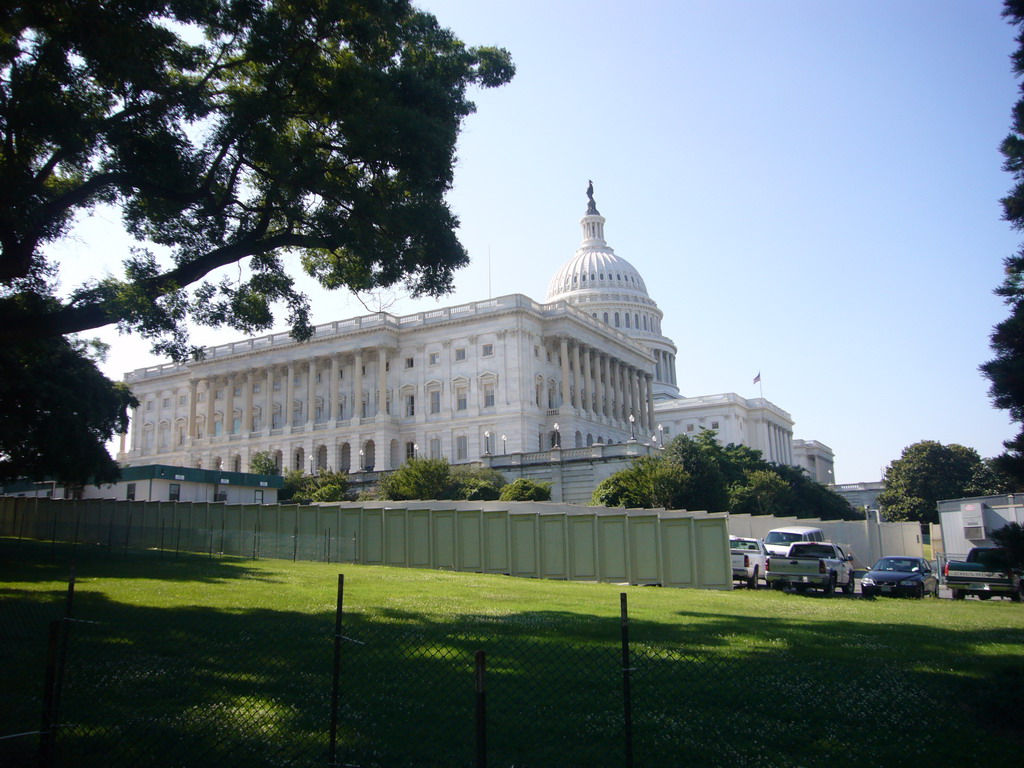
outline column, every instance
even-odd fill
[[[315,420],[315,407],[316,377],[317,369],[316,358],[311,358],[308,362],[306,405],[306,422],[311,427]]]
[[[214,436],[215,402],[216,377],[207,377],[206,382],[206,408],[205,435],[208,440]]]
[[[580,346],[578,342],[573,345],[573,365],[575,380],[573,391],[575,403],[574,404],[577,408],[584,409],[583,402],[583,378],[581,365]]]
[[[378,396],[377,415],[387,415],[387,351],[385,346],[381,345],[378,348]],[[383,466],[379,462],[377,466]]]
[[[607,419],[609,417],[611,400],[610,389],[609,366],[609,357],[605,354],[599,354],[599,366],[598,405],[598,412]]]
[[[648,420],[647,405],[646,379],[642,371],[637,370],[636,374],[638,397],[638,412],[637,417],[645,438],[650,437],[650,425]]]
[[[234,373],[226,377],[225,395],[224,400],[225,405],[222,420],[222,431],[224,435],[228,435],[232,434],[233,428],[234,392],[236,378]]]
[[[340,361],[338,353],[330,356],[330,390],[327,397],[325,397],[325,409],[327,409],[328,420],[333,424],[339,417],[339,412],[338,408],[339,398],[340,374]],[[338,467],[339,463],[336,461],[333,467]]]
[[[243,405],[243,409],[240,428],[242,433],[246,435],[253,430],[253,387],[255,379],[255,369],[249,369],[245,375]]]
[[[263,419],[263,429],[268,431],[272,428],[273,400],[274,366],[267,366],[265,376],[265,389]]]
[[[608,364],[609,373],[608,380],[608,385],[610,389],[608,402],[609,412],[609,418],[614,422],[620,421],[621,399],[621,393],[618,376],[619,374],[617,361],[609,357]]]
[[[560,342],[561,380],[562,404],[567,405],[571,405],[571,397],[569,379],[568,339],[565,337],[561,337]]]
[[[197,419],[196,418],[198,379],[190,379],[189,384],[189,399],[188,422],[188,435],[191,440],[196,438]]]
[[[283,423],[289,427],[293,426],[293,414],[295,391],[294,392],[295,362],[289,362],[287,366],[287,380],[285,390],[285,402],[282,409],[283,415]]]
[[[583,386],[581,389],[581,394],[583,405],[583,409],[586,414],[590,414],[594,410],[592,373],[591,358],[594,350],[588,348],[584,351],[583,360]]]
[[[646,374],[647,392],[647,399],[648,421],[649,425],[653,435],[657,425],[654,406],[653,391],[653,378],[652,374]]]
[[[353,396],[352,417],[356,420],[355,424],[359,424],[359,420],[362,416],[362,377],[363,361],[361,349],[357,349],[354,354],[354,358],[353,385],[354,389]],[[361,446],[358,440],[353,443],[353,453],[355,453]],[[357,461],[355,454],[352,460],[354,465]]]

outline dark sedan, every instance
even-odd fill
[[[921,598],[926,594],[938,594],[938,578],[926,559],[907,556],[887,556],[878,560],[861,580],[861,594],[866,597],[872,597],[878,595],[905,596]]]

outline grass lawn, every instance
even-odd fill
[[[353,766],[473,765],[473,650],[487,651],[489,766],[624,765],[619,593],[628,595],[636,765],[816,766],[837,756],[857,766],[907,764],[912,760],[1004,759],[1024,741],[1024,606],[1005,601],[899,600],[804,596],[761,590],[723,592],[526,580],[499,576],[365,566],[130,553],[126,555],[79,547],[74,612],[64,693],[58,756],[67,765],[325,765],[337,575],[345,576],[339,763]],[[71,547],[0,539],[0,650],[9,663],[0,692],[0,736],[38,728],[47,621],[62,615]],[[0,740],[0,756],[22,757],[29,739]]]

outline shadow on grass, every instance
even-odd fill
[[[1006,650],[1024,640],[1020,629],[960,629],[770,617],[682,610],[683,624],[633,620],[630,668],[636,765],[820,765],[840,754],[849,764],[900,765],[913,761],[1001,760],[1020,744],[1024,696],[1017,653]],[[137,765],[240,766],[323,765],[327,761],[335,615],[282,609],[218,610],[196,605],[162,609],[117,603],[84,585],[76,593],[58,741],[58,765]],[[624,765],[623,673],[618,616],[598,617],[565,611],[519,611],[500,616],[461,615],[456,623],[387,607],[379,613],[345,615],[342,633],[339,764],[365,766],[472,766],[474,729],[473,652],[486,651],[489,766]],[[16,661],[4,683],[6,703],[31,699],[24,724],[0,713],[0,735],[37,727],[46,621],[61,615],[63,592],[7,589],[0,593],[0,639]],[[149,556],[90,564],[111,577],[138,577],[149,571],[146,578],[210,583],[246,577],[244,561],[209,562],[199,557],[162,565]],[[4,576],[33,567],[3,560]],[[11,742],[0,741],[0,764],[17,765],[3,757]]]

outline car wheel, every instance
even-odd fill
[[[830,596],[834,594],[836,585],[836,575],[833,573],[831,573],[828,582],[824,587],[823,591],[825,595]]]
[[[779,591],[784,591],[784,586],[783,582],[777,580],[773,582],[769,582],[769,587],[774,590]]]
[[[798,584],[794,586],[798,593],[802,595],[806,594],[808,587],[806,584]]]
[[[991,599],[992,595],[990,594],[982,594],[977,596],[980,598],[978,599],[983,600],[987,600]]]
[[[1010,597],[1013,602],[1022,602],[1021,586],[1017,590],[1011,593]]]
[[[922,582],[916,586],[914,593],[914,598],[919,599],[923,599],[924,595],[924,586]]]
[[[952,595],[952,599],[957,600],[961,600],[965,599],[966,595],[962,589],[955,589],[955,588],[951,590]]]
[[[748,589],[756,589],[757,586],[758,572],[757,566],[755,566],[752,576],[746,580],[746,585]]]
[[[851,572],[848,583],[843,586],[842,590],[844,594],[849,595],[853,595],[855,592],[855,578],[852,572]]]

